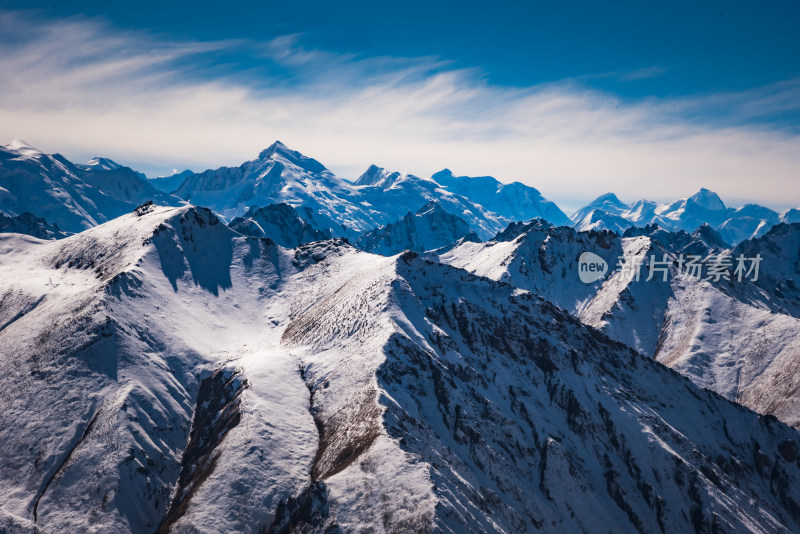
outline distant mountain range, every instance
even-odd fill
[[[427,179],[371,166],[353,182],[337,177],[318,162],[276,141],[256,158],[237,167],[227,167],[196,173],[187,170],[168,177],[146,179],[144,175],[100,156],[85,164],[73,164],[59,154],[47,155],[19,140],[0,148],[0,211],[11,217],[28,211],[68,233],[78,232],[128,212],[146,200],[153,200],[156,204],[177,206],[185,202],[208,207],[228,221],[277,203],[311,210],[317,222],[334,236],[358,241],[360,235],[397,222],[433,201],[446,213],[462,219],[480,240],[490,239],[512,222],[541,218],[557,226],[574,226],[577,230],[609,229],[621,234],[627,229],[655,224],[668,231],[682,230],[690,233],[706,223],[729,245],[765,234],[775,223],[800,221],[800,208],[779,213],[751,203],[737,209],[726,207],[718,195],[705,189],[687,198],[664,204],[643,200],[628,206],[612,193],[604,194],[569,217],[555,204],[542,196],[535,188],[516,182],[507,185],[491,177],[456,176],[446,168]]]
[[[642,227],[653,224],[670,231],[681,230],[691,232],[705,224],[718,231],[725,242],[735,244],[743,240],[762,236],[778,223],[800,222],[800,211],[793,209],[787,210],[780,214],[768,208],[754,204],[748,204],[739,208],[728,208],[716,193],[703,188],[695,194],[687,198],[664,204],[657,204],[651,201],[641,200],[631,205],[622,202],[611,192],[599,197],[575,213],[571,218],[577,230],[590,230],[609,229],[621,234],[629,227]]]

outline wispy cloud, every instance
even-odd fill
[[[779,208],[800,204],[800,136],[765,119],[800,109],[800,80],[746,92],[666,100],[627,101],[571,81],[526,88],[498,87],[485,83],[477,71],[454,70],[438,58],[357,57],[303,47],[303,36],[289,36],[265,43],[177,41],[144,33],[121,32],[97,20],[78,18],[51,22],[18,12],[0,12],[0,138],[21,137],[47,151],[57,151],[78,159],[101,153],[146,171],[237,165],[277,138],[318,159],[343,177],[355,177],[371,163],[426,176],[446,166],[460,174],[491,174],[505,181],[520,180],[541,189],[544,194],[570,208],[611,189],[624,198],[668,199],[691,194],[701,186],[712,188],[733,203],[746,198]],[[638,76],[664,75],[657,69],[643,69]]]

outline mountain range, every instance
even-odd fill
[[[780,214],[768,208],[754,204],[748,204],[739,208],[731,208],[726,206],[717,194],[702,187],[697,193],[687,198],[663,204],[642,200],[630,205],[621,201],[612,192],[602,195],[572,215],[572,220],[577,230],[594,230],[609,229],[621,234],[628,228],[645,226],[655,224],[666,230],[691,232],[704,224],[708,225],[719,232],[726,243],[736,244],[744,240],[762,236],[778,223],[800,222],[800,212],[795,209],[786,210]]]
[[[123,214],[149,199],[160,205],[177,206],[184,202],[208,207],[228,222],[259,208],[281,203],[311,209],[322,225],[334,230],[332,235],[356,241],[361,234],[396,222],[434,200],[448,213],[464,220],[480,240],[490,239],[512,222],[541,218],[557,226],[574,226],[577,230],[609,229],[621,234],[628,228],[656,224],[665,230],[690,232],[707,223],[730,245],[765,234],[774,224],[800,221],[800,208],[779,213],[752,203],[739,208],[727,208],[717,194],[704,189],[687,198],[663,204],[642,200],[628,206],[612,193],[605,194],[573,214],[571,218],[534,188],[517,182],[508,184],[491,177],[456,176],[447,168],[426,179],[372,165],[353,182],[337,177],[317,161],[290,149],[277,140],[254,159],[237,167],[224,167],[199,173],[184,171],[173,176],[150,179],[107,158],[96,157],[86,164],[73,164],[59,154],[47,155],[19,140],[0,148],[0,211],[11,217],[26,211],[57,225],[64,231],[72,234]]]
[[[204,208],[145,205],[132,213],[56,242],[15,234],[1,234],[0,377],[0,438],[4,459],[0,466],[0,523],[7,532],[113,531],[118,532],[456,532],[595,531],[600,522],[612,531],[731,531],[796,532],[800,527],[798,431],[722,398],[580,321],[538,295],[409,253],[386,257],[360,251],[338,238],[285,250],[268,239],[241,236]]]
[[[446,170],[425,179],[373,166],[352,182],[337,177],[320,163],[277,142],[243,165],[151,180],[104,157],[77,165],[17,141],[0,149],[0,512],[1,532],[272,532],[598,532],[800,532],[800,224],[797,209],[778,214],[752,204],[734,211],[708,190],[669,204],[626,203],[607,193],[569,218],[531,186],[456,175]],[[599,269],[589,282],[581,277],[586,254]],[[691,261],[707,276],[688,272]]]

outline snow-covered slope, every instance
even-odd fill
[[[47,155],[21,141],[17,140],[0,148],[0,211],[12,216],[27,212],[43,218],[67,232],[78,232],[132,211],[138,205],[148,200],[167,205],[178,205],[180,200],[157,191],[151,187],[141,175],[126,167],[121,167],[108,160],[97,159],[96,164],[76,166],[59,154]]]
[[[584,207],[578,210],[573,216],[573,220],[577,221],[581,221],[593,212],[598,210],[609,215],[620,217],[627,213],[630,208],[627,204],[623,203],[614,193],[607,193],[597,198]]]
[[[800,426],[800,301],[800,225],[778,226],[761,239],[744,241],[731,253],[733,257],[762,255],[760,279],[754,283],[747,278],[716,283],[681,276],[678,270],[679,255],[698,255],[705,259],[726,249],[718,234],[706,224],[691,235],[682,232],[669,233],[652,226],[644,231],[628,231],[623,239],[611,233],[580,232],[565,228],[545,228],[533,225],[511,233],[513,242],[501,238],[481,244],[463,244],[440,256],[442,261],[497,280],[503,280],[539,294],[617,340],[685,374],[701,386],[708,387],[759,412],[772,414],[791,424]],[[583,284],[578,277],[578,258],[588,250],[606,261],[611,274],[591,284]],[[640,280],[630,279],[618,263],[619,256],[642,261]],[[648,281],[651,256],[661,261],[666,253],[669,260],[668,280],[659,271]]]
[[[800,222],[800,209],[793,208],[784,211],[779,215],[779,219],[781,223],[785,223],[789,224],[797,222]]]
[[[457,532],[596,531],[598,523],[615,532],[703,530],[793,532],[800,529],[798,432],[701,390],[677,374],[611,340],[530,293],[409,254],[387,258],[358,251],[342,241],[325,241],[287,251],[270,241],[237,235],[205,209],[149,207],[55,243],[15,234],[0,234],[0,448],[0,525],[33,532],[278,532],[287,531]]]
[[[52,225],[42,218],[37,217],[31,213],[25,212],[15,217],[10,217],[0,212],[0,233],[16,233],[30,235],[42,239],[60,239],[69,235],[60,230],[57,225]]]
[[[227,225],[234,230],[244,235],[256,237],[268,237],[281,246],[289,248],[294,248],[302,244],[338,237],[342,237],[346,235],[344,228],[329,221],[322,220],[321,216],[315,213],[309,208],[304,206],[296,209],[284,203],[257,208],[252,208],[242,217],[237,217]]]
[[[464,220],[445,211],[437,201],[431,201],[414,213],[409,212],[406,216],[398,221],[365,233],[356,241],[355,246],[365,251],[389,256],[408,250],[419,252],[424,252],[445,247],[461,239],[465,238],[470,241],[479,241],[478,237]]]

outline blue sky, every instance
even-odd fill
[[[493,174],[504,181],[523,180],[569,208],[611,189],[626,201],[645,196],[659,201],[689,195],[702,186],[717,190],[731,205],[751,199],[778,208],[800,206],[800,37],[800,5],[796,2],[457,2],[224,2],[5,2],[0,3],[0,69],[0,136],[21,137],[40,148],[80,159],[101,153],[155,175],[186,166],[196,170],[248,160],[275,138],[317,158],[341,176],[354,177],[372,163],[424,176],[446,166],[461,174]]]

